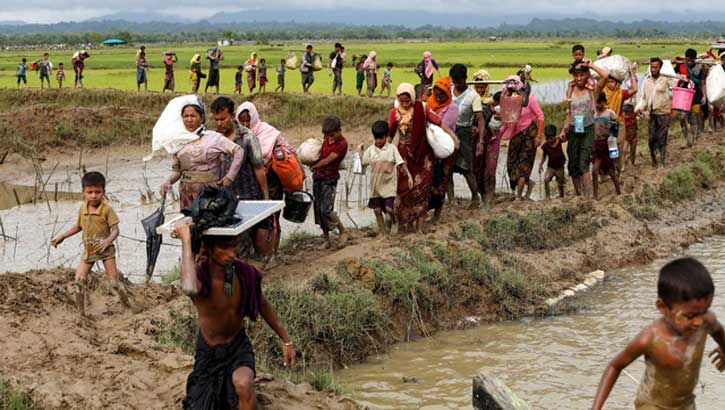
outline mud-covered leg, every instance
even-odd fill
[[[111,258],[103,261],[104,267],[111,285],[114,291],[118,296],[123,306],[127,308],[131,307],[128,299],[127,292],[124,285],[120,280],[120,275],[117,269],[116,265],[115,258]]]
[[[86,317],[85,304],[85,300],[87,289],[87,277],[90,272],[93,265],[85,262],[81,261],[76,271],[75,278],[75,282],[76,292],[75,297],[76,301],[76,305],[81,316]]]

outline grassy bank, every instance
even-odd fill
[[[41,406],[32,400],[28,394],[15,389],[7,380],[0,378],[0,410],[42,410]]]
[[[7,150],[25,155],[30,155],[58,149],[101,148],[120,144],[143,145],[150,146],[152,128],[168,102],[173,96],[169,94],[147,93],[140,94],[114,90],[22,90],[0,89],[0,153]],[[325,116],[334,115],[341,118],[346,129],[357,128],[366,130],[376,120],[386,120],[393,100],[386,98],[363,98],[351,96],[335,97],[308,96],[297,94],[268,93],[251,97],[232,96],[235,102],[252,101],[257,105],[262,119],[284,131],[288,131],[287,139],[299,143],[312,135],[296,135],[294,129],[301,127],[317,127]],[[542,105],[548,123],[563,124],[565,112],[562,105]],[[215,96],[205,94],[204,99],[208,109]],[[210,114],[206,126],[215,127]]]

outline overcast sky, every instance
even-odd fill
[[[725,2],[693,0],[685,2],[681,0],[659,0],[655,2],[639,0],[610,0],[605,3],[594,1],[572,0],[546,0],[542,1],[520,0],[509,0],[504,3],[500,1],[478,0],[400,0],[393,2],[386,0],[312,0],[301,1],[283,0],[265,0],[261,3],[268,9],[287,7],[309,7],[332,8],[336,7],[359,8],[363,3],[368,8],[396,11],[409,7],[413,10],[425,10],[447,12],[475,13],[489,15],[508,15],[527,14],[533,18],[539,13],[553,13],[590,15],[595,8],[606,4],[606,10],[598,10],[600,18],[607,15],[628,16],[635,20],[646,19],[648,15],[657,14],[660,19],[663,13],[676,13],[680,16],[684,11],[683,2],[689,10],[700,10],[692,15],[694,20],[721,20],[725,6]],[[19,20],[27,22],[48,23],[63,21],[79,21],[123,11],[141,12],[148,10],[181,16],[192,19],[201,19],[220,11],[242,11],[245,4],[253,5],[260,4],[250,0],[244,2],[237,0],[163,0],[159,1],[137,0],[110,1],[105,0],[1,0],[0,21]],[[112,7],[117,4],[123,4],[124,8]],[[290,19],[286,15],[279,19]]]

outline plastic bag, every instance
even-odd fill
[[[622,82],[628,80],[630,73],[631,63],[629,59],[620,55],[615,55],[603,58],[592,63],[596,66],[608,72],[610,77]],[[593,70],[591,70],[592,75],[598,79],[598,74]]]
[[[441,159],[445,159],[452,155],[455,149],[454,142],[453,140],[442,128],[432,124],[427,124],[426,129],[426,134],[427,140],[433,151],[436,158]]]
[[[323,69],[323,65],[321,60],[321,56],[318,54],[314,54],[313,59],[313,71],[319,71]]]
[[[183,123],[182,114],[182,108],[187,105],[199,103],[200,98],[195,95],[184,95],[173,99],[169,102],[154,126],[152,132],[152,151],[155,152],[163,148],[170,154],[174,154],[180,150],[184,145],[198,138],[197,130],[193,132],[188,131]]]
[[[298,158],[302,164],[307,165],[312,165],[316,163],[319,159],[321,154],[322,148],[322,141],[317,138],[309,138],[301,144],[298,150]]]
[[[672,64],[669,60],[664,60],[662,66],[660,70],[660,74],[665,76],[668,77],[678,77],[678,74],[676,73]]]
[[[365,174],[365,168],[362,164],[362,161],[360,156],[358,152],[354,152],[351,163],[351,171],[355,174]]]
[[[706,80],[706,91],[708,100],[711,104],[716,105],[725,101],[725,72],[722,65],[716,65],[711,68]]]
[[[293,51],[288,51],[288,56],[286,60],[286,65],[287,69],[292,70],[294,70],[298,68],[298,59],[296,55]]]

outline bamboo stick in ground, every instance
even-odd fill
[[[13,188],[12,190],[18,207],[22,206],[21,205],[21,204],[17,191]]]

